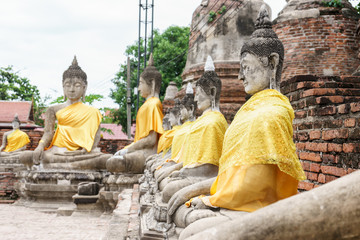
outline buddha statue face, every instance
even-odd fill
[[[147,81],[142,77],[140,77],[139,86],[139,90],[140,94],[143,98],[147,98],[149,96],[153,94],[153,89],[151,85],[147,83]],[[152,80],[151,82],[153,82]]]
[[[256,30],[252,34],[249,40],[244,43],[241,49],[240,66],[239,79],[244,81],[245,92],[249,94],[255,94],[255,93],[268,88],[280,91],[280,86],[282,67],[284,56],[284,48],[282,43],[276,34],[272,29],[272,23],[271,21],[265,5],[263,5],[260,9],[255,25]]]
[[[180,119],[183,123],[184,122],[190,118],[190,113],[183,104],[182,106],[181,104],[180,109]]]
[[[75,56],[72,63],[68,69],[63,73],[63,86],[64,96],[65,100],[66,98],[73,102],[79,101],[81,98],[85,99],[85,95],[87,86],[87,76],[85,72],[80,68],[77,61],[76,56]]]
[[[64,94],[66,98],[72,101],[77,101],[83,97],[84,95],[85,97],[86,87],[87,87],[85,83],[81,78],[77,77],[74,77],[70,78],[66,78],[63,82],[63,86]]]
[[[205,111],[207,109],[211,107],[211,103],[212,99],[211,95],[209,95],[199,86],[197,86],[194,100],[195,100],[197,104],[197,108],[201,111]]]
[[[20,125],[21,124],[17,121],[13,121],[12,124],[12,126],[14,130],[19,129]]]
[[[177,115],[176,117],[175,114],[172,112],[170,112],[169,116],[169,120],[170,124],[172,127],[177,125],[178,123]]]
[[[254,94],[260,91],[270,88],[270,83],[271,79],[275,79],[276,75],[276,69],[278,62],[279,57],[277,53],[272,53],[269,58],[265,57],[259,57],[251,53],[246,52],[242,54],[240,61],[240,66],[239,79],[242,80],[245,88],[245,92],[249,94]]]

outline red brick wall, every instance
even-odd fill
[[[108,153],[113,154],[118,150],[122,149],[125,146],[131,143],[131,141],[129,140],[111,140],[101,139],[99,143],[98,147],[100,147],[102,152],[104,153]],[[34,150],[37,146],[43,134],[43,130],[25,129],[20,129],[23,131],[27,133],[30,139],[30,143],[27,146],[27,150]],[[2,138],[4,133],[12,129],[0,129],[0,145],[2,142]]]
[[[17,195],[14,189],[14,183],[16,182],[15,173],[7,172],[0,172],[0,204],[5,203],[12,203],[17,199]]]
[[[359,47],[360,38],[356,33],[357,19],[344,16],[339,8],[320,8],[320,18],[309,18],[290,20],[278,23],[276,23],[273,27],[279,38],[283,42],[285,50],[285,57],[283,69],[282,80],[288,79],[294,76],[311,74],[314,75],[332,75],[336,76],[347,75],[351,75],[359,65],[360,61],[357,56]]]
[[[282,82],[282,93],[288,97],[295,111],[294,130],[294,138],[300,160],[307,176],[307,180],[299,184],[299,190],[309,190],[317,186],[331,181],[360,168],[360,77],[318,77],[310,75],[304,76],[297,76],[286,81]]]

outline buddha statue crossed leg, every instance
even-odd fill
[[[82,103],[82,99],[84,99],[87,86],[87,78],[86,74],[78,65],[76,58],[75,56],[72,65],[63,73],[63,87],[65,103],[49,107],[45,114],[45,123],[44,134],[37,147],[33,152],[31,151],[24,152],[20,157],[21,162],[27,165],[38,164],[42,163],[45,168],[80,169],[88,169],[97,170],[106,169],[106,160],[112,155],[101,153],[97,147],[100,140],[100,123],[102,117],[98,109],[86,105]],[[56,130],[54,134],[55,123],[56,119],[58,121]]]

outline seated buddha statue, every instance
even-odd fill
[[[175,159],[184,143],[185,137],[188,132],[189,128],[191,124],[195,119],[195,115],[196,103],[194,100],[194,95],[192,87],[190,83],[187,86],[185,96],[179,101],[175,101],[175,107],[178,111],[172,115],[173,119],[181,120],[181,125],[176,127],[176,130],[172,132],[172,136],[171,143],[169,140],[169,144],[171,144],[170,151],[170,156],[162,160],[158,161],[153,164],[151,168],[153,173],[156,169],[160,169],[160,164],[162,169],[156,173],[160,173],[167,167],[177,163],[171,159]],[[161,138],[158,144],[160,145]],[[165,160],[169,160],[165,163],[164,162]]]
[[[79,66],[75,56],[72,64],[63,74],[63,87],[65,103],[49,107],[45,114],[45,121],[44,134],[38,145],[34,151],[27,151],[21,154],[20,161],[26,165],[39,164],[41,162],[44,168],[81,169],[86,169],[97,170],[106,169],[106,160],[112,155],[101,153],[97,146],[100,140],[100,124],[102,116],[99,110],[93,107],[83,104],[82,101],[84,99],[87,86],[87,75]],[[58,124],[54,132],[56,119]]]
[[[30,142],[28,135],[24,132],[20,130],[20,121],[17,115],[15,115],[14,119],[12,122],[12,126],[13,130],[4,133],[3,137],[2,144],[0,147],[0,156],[3,157],[13,156],[17,155],[26,149],[26,145]]]
[[[144,70],[140,76],[139,89],[141,96],[147,100],[143,104],[139,109],[136,118],[136,128],[134,142],[119,151],[107,161],[106,166],[108,171],[113,172],[143,173],[146,158],[156,153],[157,151],[158,140],[164,132],[162,125],[163,116],[162,109],[162,105],[160,101],[159,96],[162,79],[160,72],[155,68],[152,54],[151,53],[148,65]]]
[[[219,172],[217,177],[211,180],[201,182],[183,189],[175,194],[169,202],[168,209],[169,218],[173,215],[185,201],[201,194],[210,194],[212,195],[193,199],[191,206],[196,209],[213,208],[228,209],[240,212],[252,212],[285,198],[297,194],[298,181],[306,179],[304,173],[297,156],[293,136],[292,122],[294,118],[294,112],[287,97],[281,94],[279,90],[284,54],[284,47],[272,28],[272,24],[265,8],[261,8],[256,24],[256,29],[251,36],[250,40],[243,44],[241,51],[239,79],[243,81],[246,93],[251,94],[251,98],[241,107],[225,134],[222,154],[219,163]],[[197,226],[199,231],[203,229],[204,219],[193,223],[192,227],[187,228],[193,231]],[[217,224],[225,220],[213,218],[210,224]],[[194,234],[185,229],[183,235]],[[195,210],[192,214],[197,214]]]
[[[195,101],[197,102],[197,108],[203,113],[200,117],[192,123],[184,140],[184,143],[179,152],[176,160],[177,164],[173,165],[182,167],[170,173],[168,182],[162,191],[162,201],[166,203],[174,193],[184,187],[205,179],[211,178],[217,175],[219,160],[221,155],[223,138],[228,125],[224,117],[219,110],[219,104],[221,88],[221,81],[217,75],[211,57],[209,56],[206,64],[204,73],[196,83]]]

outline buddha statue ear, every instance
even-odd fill
[[[277,69],[279,64],[279,54],[277,53],[271,53],[268,59],[269,59],[269,66],[271,70],[270,88],[270,89],[274,89],[278,91],[280,91],[279,83],[278,82],[276,78]]]
[[[156,80],[154,79],[152,79],[151,84],[151,92],[152,94],[150,95],[154,96],[156,92],[155,90]]]
[[[65,93],[65,91],[63,91],[63,97],[64,103],[67,99]]]
[[[211,108],[213,111],[216,107],[216,103],[215,101],[216,95],[216,88],[217,87],[213,86],[210,88],[211,98]]]
[[[87,89],[87,85],[85,85],[84,88],[84,90],[82,98],[82,102],[85,102],[86,91]]]

